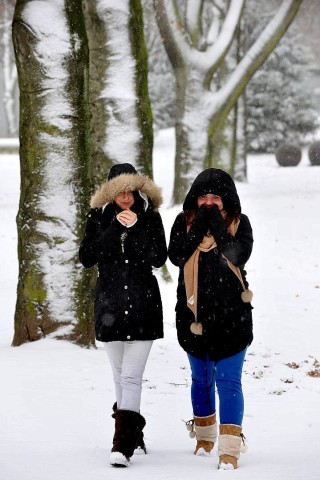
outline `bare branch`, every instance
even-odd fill
[[[201,34],[201,16],[203,5],[203,0],[188,0],[186,7],[186,27],[189,33],[193,43],[196,47],[198,45],[198,41]]]
[[[303,0],[284,0],[278,10],[255,42],[230,76],[227,82],[219,91],[214,100],[212,107],[212,115],[219,115],[220,110],[225,109],[226,104],[229,104],[229,108],[228,113],[236,100],[241,94],[251,78],[268,57],[288,28],[292,22]]]
[[[156,17],[161,36],[162,36],[164,43],[168,56],[173,68],[177,68],[183,66],[184,62],[182,52],[179,44],[182,40],[181,38],[179,43],[177,40],[177,32],[178,22],[175,14],[173,8],[171,0],[169,0],[169,15],[163,0],[154,0],[153,5],[156,13]]]

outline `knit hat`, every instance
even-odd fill
[[[108,180],[110,180],[122,174],[138,174],[138,173],[134,167],[129,163],[123,163],[121,164],[117,164],[112,166],[109,172],[108,176]]]
[[[197,200],[199,196],[211,193],[220,196],[223,202],[224,208],[228,213],[237,214],[241,213],[241,206],[234,181],[228,173],[220,169],[210,168],[201,172],[194,181],[185,199],[183,206],[183,210],[193,210],[197,208]]]

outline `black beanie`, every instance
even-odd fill
[[[110,180],[122,174],[138,174],[138,173],[134,167],[129,163],[124,163],[120,164],[117,164],[111,167],[111,168],[108,175],[108,180]]]

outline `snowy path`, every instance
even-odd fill
[[[114,469],[107,464],[113,431],[113,419],[109,416],[114,397],[110,368],[101,345],[95,350],[81,349],[73,345],[48,339],[16,348],[11,347],[17,271],[15,218],[18,200],[18,163],[17,156],[0,156],[0,386],[0,478],[4,480],[86,480],[143,479],[168,480],[180,478],[190,480],[200,476],[204,479],[236,477],[240,480],[272,480],[288,478],[292,480],[320,480],[319,438],[320,426],[320,366],[320,329],[319,322],[320,292],[319,223],[320,191],[320,168],[308,167],[306,159],[295,169],[279,169],[271,156],[251,157],[249,163],[249,183],[238,186],[244,210],[250,217],[255,233],[254,253],[247,269],[254,295],[255,340],[248,352],[243,381],[246,403],[244,423],[244,432],[248,440],[249,450],[241,459],[238,472],[221,472],[216,469],[217,453],[208,458],[195,457],[192,453],[194,442],[188,436],[182,421],[191,418],[189,368],[185,354],[177,344],[174,326],[175,283],[161,286],[165,315],[165,338],[154,344],[144,377],[142,411],[148,421],[145,432],[149,455],[135,456],[129,469]],[[170,144],[169,132],[163,132],[163,142],[158,138],[157,156],[167,155],[166,145]],[[162,213],[168,234],[177,209],[163,209]],[[156,180],[164,185],[167,199],[170,191],[165,169],[156,171]],[[176,269],[168,263],[172,276],[176,279]]]

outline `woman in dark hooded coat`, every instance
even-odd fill
[[[244,266],[251,254],[253,242],[252,230],[248,217],[241,213],[241,206],[234,182],[229,174],[219,169],[210,168],[200,173],[193,183],[183,205],[183,212],[178,215],[171,230],[169,249],[169,257],[172,263],[180,268],[177,293],[176,316],[177,335],[181,347],[187,352],[192,372],[191,395],[194,417],[186,426],[196,435],[197,443],[195,451],[197,455],[210,453],[217,438],[215,387],[217,387],[219,398],[220,433],[219,440],[219,468],[236,468],[240,452],[244,403],[241,382],[242,369],[246,351],[253,338],[252,328],[251,301],[252,295],[248,287]]]
[[[162,202],[161,190],[149,178],[139,174],[131,164],[117,164],[111,168],[107,180],[91,199],[91,209],[87,216],[87,223],[79,254],[80,260],[84,267],[89,268],[97,264],[99,273],[97,281],[94,305],[95,333],[98,341],[104,342],[113,372],[117,402],[114,407],[115,431],[110,463],[115,466],[127,466],[137,444],[144,448],[142,429],[145,425],[145,420],[140,411],[142,377],[153,340],[163,337],[163,321],[162,306],[158,284],[153,272],[153,267],[159,268],[166,262],[167,250],[163,225],[158,209]]]

